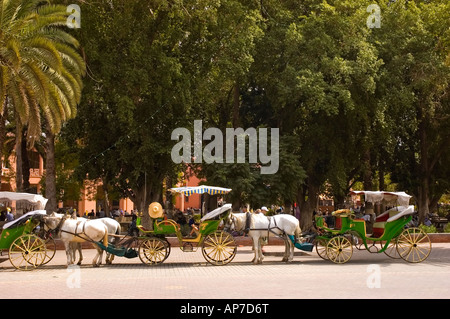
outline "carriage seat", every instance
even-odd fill
[[[386,223],[394,221],[404,216],[412,214],[414,212],[414,208],[413,204],[408,206],[398,206],[388,210],[382,214],[377,217],[373,226],[373,236],[378,238],[383,235]]]
[[[150,232],[151,230],[146,228],[142,225],[137,225],[136,228],[137,228],[143,232],[145,233],[146,232]]]
[[[167,219],[159,218],[155,220],[154,224],[154,228],[153,230],[145,228],[144,226],[140,224],[136,226],[138,229],[145,233],[152,232],[161,227],[170,227],[174,229],[176,231],[180,229],[180,225],[173,220],[171,219]]]

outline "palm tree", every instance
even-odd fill
[[[59,132],[63,123],[76,115],[77,105],[81,100],[82,78],[85,72],[85,63],[77,51],[79,44],[77,40],[63,29],[66,25],[68,16],[65,6],[53,5],[48,1],[36,0],[0,0],[0,114],[3,114],[4,108],[12,106],[15,116],[17,131],[27,124],[28,134],[26,138],[30,148],[41,133],[41,119],[44,118],[46,134],[51,135],[47,140],[53,143],[55,134]],[[52,166],[51,161],[54,155],[48,153],[47,160],[47,166],[50,170]],[[51,177],[53,172],[47,172],[47,178]],[[47,194],[51,203],[53,194]],[[56,197],[52,210],[56,208]],[[20,137],[16,144],[21,144]],[[48,146],[49,151],[55,148]]]

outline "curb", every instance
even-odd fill
[[[429,236],[432,243],[449,243],[450,241],[450,233],[429,233],[428,236]]]

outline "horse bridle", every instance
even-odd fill
[[[273,230],[276,229],[280,230],[283,234],[284,232],[277,224],[275,218],[271,218],[270,216],[266,216],[268,219],[269,223],[267,228],[251,228],[248,230],[257,231],[267,231],[272,233],[278,236]],[[231,214],[232,215],[228,218],[232,221],[225,225],[224,230],[228,231],[230,230],[232,225],[235,225],[236,228],[236,217],[235,217]],[[238,232],[245,231],[245,226],[244,224],[243,229],[234,229],[234,231]],[[274,225],[271,227],[272,220]],[[247,214],[251,214],[253,213],[247,212]]]
[[[63,225],[65,221],[69,216],[66,214],[64,214],[64,215],[59,222],[57,226],[53,229],[50,228],[45,219],[45,218],[42,221],[44,225],[48,227],[49,231],[50,232],[54,234],[59,237],[60,235],[61,230]],[[55,216],[46,216],[46,217],[55,218]]]
[[[68,233],[81,238],[80,234],[85,234],[83,235],[87,236],[84,231],[84,223],[83,225],[83,229],[81,233],[79,233],[77,232],[78,228],[78,224],[77,224],[75,233],[72,233],[68,231],[63,230],[62,227],[64,223],[70,216],[69,214],[64,214],[58,224],[54,229],[50,229],[51,232],[55,234],[59,238],[62,232]],[[48,228],[48,226],[44,219],[44,223]],[[53,216],[48,216],[51,217]]]
[[[233,214],[229,214],[231,215],[227,218],[227,221],[224,226],[224,231],[230,232],[231,228],[233,224],[236,228],[235,218]],[[239,231],[235,229],[234,229],[233,231]]]

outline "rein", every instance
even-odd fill
[[[60,235],[62,231],[62,227],[65,221],[68,217],[68,215],[64,215],[61,219],[57,226],[54,230],[57,235],[57,237],[60,237]]]
[[[95,243],[95,241],[90,238],[85,232],[85,227],[86,221],[82,221],[78,222],[75,229],[75,233],[65,230],[61,229],[64,223],[68,218],[70,216],[65,214],[61,219],[57,226],[53,231],[57,234],[58,237],[60,237],[61,233],[65,233],[70,234],[79,238]],[[82,230],[80,233],[77,231],[80,224],[81,222],[83,225]],[[84,237],[81,236],[84,235]]]
[[[266,228],[249,228],[247,232],[250,231],[267,231],[272,233],[276,235],[277,236],[281,237],[285,232],[280,228],[278,226],[275,219],[269,216],[266,216],[269,222],[268,227]],[[236,223],[235,221],[236,217],[232,215],[231,220],[231,222],[229,227],[231,230],[231,225],[232,227],[233,223],[236,228]],[[243,226],[241,229],[236,229],[234,230],[240,232],[242,231],[246,231],[245,226],[246,228],[245,222]],[[277,229],[283,233],[281,235],[274,232],[274,229]],[[246,218],[253,213],[248,212],[247,211]],[[273,220],[274,225],[275,226],[271,227],[271,222]]]

